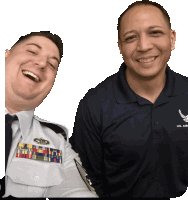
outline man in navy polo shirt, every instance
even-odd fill
[[[90,90],[80,102],[77,112],[73,134],[70,141],[74,150],[79,153],[82,163],[88,174],[99,197],[142,197],[150,198],[154,197],[165,198],[169,198],[178,197],[184,194],[187,189],[188,183],[188,78],[173,72],[167,65],[171,55],[171,51],[175,48],[176,33],[171,28],[170,19],[165,9],[160,5],[156,3],[148,1],[134,2],[120,17],[118,23],[118,45],[124,61],[120,68],[119,72],[109,77],[101,83],[95,88]]]

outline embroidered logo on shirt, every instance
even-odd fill
[[[32,145],[30,144],[18,143],[16,153],[16,157],[22,158],[26,158],[30,159],[43,161],[50,162],[62,163],[62,151],[57,149],[49,148],[41,146]]]
[[[183,115],[180,109],[179,108],[179,113],[182,118],[185,122],[188,122],[188,114],[187,116]],[[188,128],[188,124],[183,124],[185,125],[177,125],[177,128]]]
[[[34,140],[36,143],[46,145],[51,143],[47,140],[42,139],[44,138],[35,138]]]
[[[182,114],[181,110],[179,110],[179,113],[181,117],[182,117],[185,122],[188,122],[188,115],[186,116]]]

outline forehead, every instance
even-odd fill
[[[45,52],[48,53],[52,54],[58,57],[59,59],[60,57],[58,48],[55,43],[48,38],[47,38],[43,36],[32,36],[22,41],[16,45],[16,48],[22,48],[34,46],[32,47],[37,48],[37,46],[33,45],[29,45],[32,44],[36,44],[42,48],[40,50]]]
[[[127,11],[122,18],[121,24],[122,28],[130,28],[128,27],[134,28],[142,26],[142,27],[147,25],[148,26],[152,26],[156,25],[164,27],[167,27],[168,25],[163,15],[162,11],[158,8],[154,6],[150,5],[138,5],[134,7]]]

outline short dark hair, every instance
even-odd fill
[[[32,32],[24,36],[21,36],[19,39],[13,46],[21,42],[22,41],[27,39],[33,36],[41,36],[45,37],[49,39],[53,42],[55,43],[58,48],[60,56],[61,59],[63,55],[63,44],[61,39],[58,35],[54,34],[53,34],[49,31],[41,31],[39,32]]]
[[[160,9],[161,10],[163,15],[167,22],[170,29],[171,29],[170,17],[169,16],[166,10],[159,4],[158,3],[147,0],[143,0],[141,1],[137,1],[128,6],[128,8],[122,13],[118,19],[118,23],[117,27],[118,33],[118,38],[120,38],[121,21],[122,18],[126,12],[135,6],[140,5],[151,5],[156,7]]]

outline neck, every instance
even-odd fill
[[[150,78],[143,78],[136,76],[133,74],[128,70],[125,71],[125,73],[128,84],[133,91],[140,96],[144,98],[149,100],[150,102],[155,103],[156,100],[160,94],[164,87],[166,82],[166,73],[165,75],[166,68],[159,73],[159,74],[154,77]]]
[[[11,114],[17,113],[21,111],[26,111],[35,109],[33,107],[33,106],[28,107],[28,104],[26,103],[24,104],[23,102],[21,103],[16,102],[18,101],[14,102],[16,101],[12,102],[14,101],[9,101],[7,97],[5,101],[5,106],[10,113]]]

